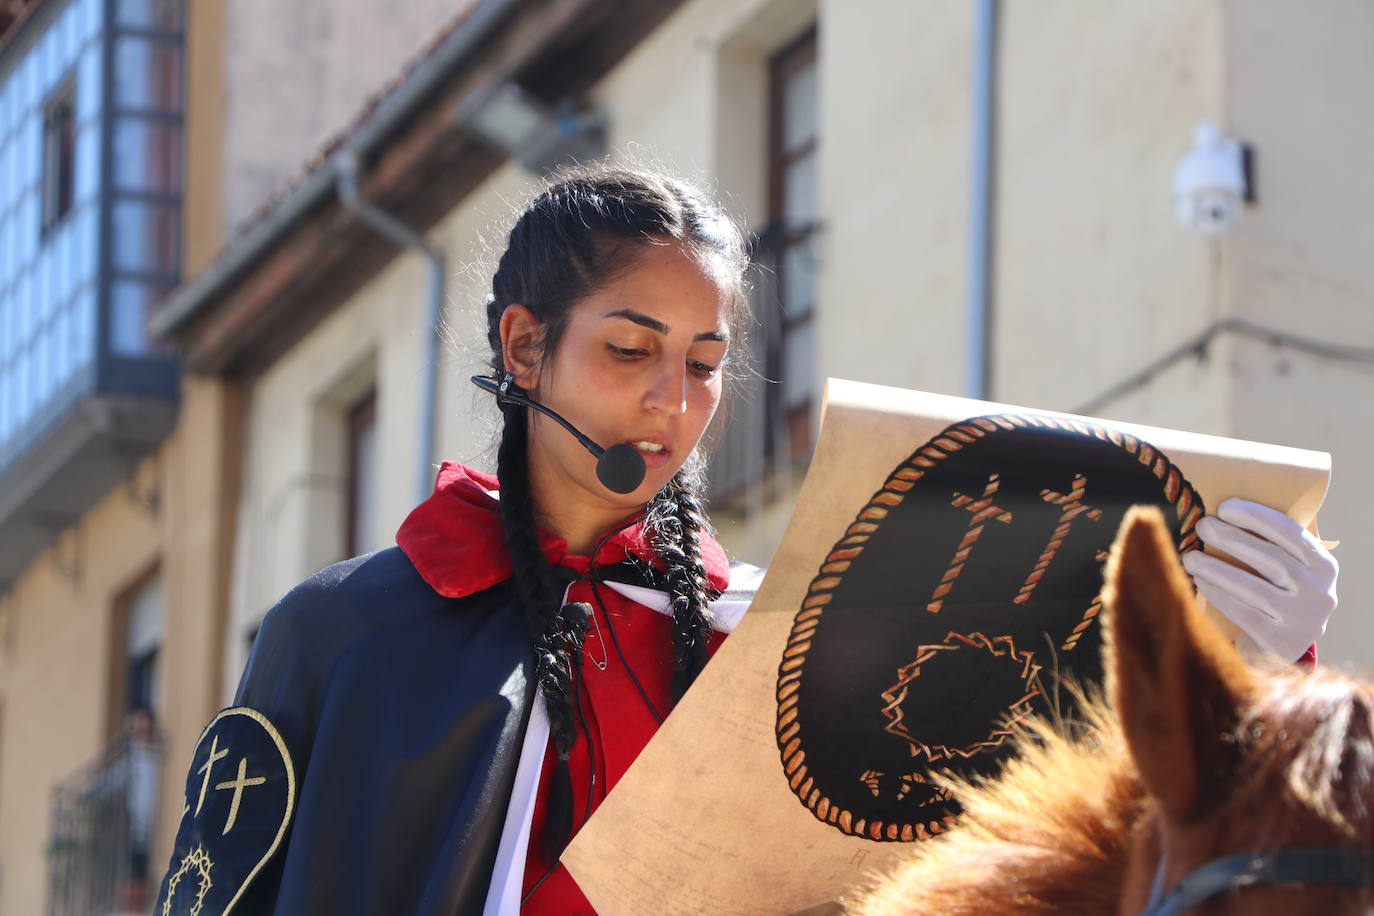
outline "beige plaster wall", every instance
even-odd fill
[[[4,710],[0,753],[0,913],[41,913],[47,901],[47,848],[52,787],[91,763],[109,738],[108,689],[111,677],[113,608],[117,597],[157,565],[160,522],[133,501],[122,487],[111,492],[78,523],[61,534],[55,546],[38,557],[16,583],[0,610],[8,618],[0,648],[0,703]]]
[[[1374,125],[1367,116],[1371,67],[1364,37],[1374,31],[1374,7],[1356,0],[1332,0],[1321,5],[1321,14],[1273,0],[1227,4],[1226,62],[1230,99],[1228,128],[1255,148],[1257,201],[1235,233],[1233,312],[1257,324],[1337,347],[1369,347],[1374,340],[1374,268],[1369,253],[1374,246],[1374,177],[1365,163],[1374,140]],[[1368,419],[1374,395],[1374,365],[1346,362],[1260,341],[1244,341],[1230,370],[1235,378],[1235,426],[1241,436],[1329,450],[1333,456],[1333,480],[1321,521],[1324,535],[1341,540],[1341,605],[1322,644],[1322,660],[1374,672],[1374,571],[1364,559],[1374,553],[1374,498],[1363,480],[1374,438]]]
[[[366,533],[366,549],[373,550],[393,545],[395,530],[418,500],[418,448],[424,310],[428,264],[414,254],[402,253],[252,384],[247,414],[244,467],[223,676],[218,689],[224,702],[231,698],[247,657],[248,638],[268,608],[295,584],[322,567],[344,558],[345,465],[341,447],[343,411],[369,388],[376,387],[377,502],[375,530]],[[467,382],[468,375],[483,371],[486,335],[479,318],[494,261],[489,253],[509,229],[510,200],[523,198],[533,186],[531,178],[512,166],[499,171],[428,233],[448,257],[445,344],[441,349],[434,467],[447,458],[490,469],[494,453],[489,449],[495,416],[490,399]]]
[[[818,248],[818,373],[811,381],[817,406],[826,375],[951,391],[962,375],[962,348],[928,344],[962,332],[962,249],[967,146],[965,81],[968,68],[969,12],[950,4],[801,2],[699,3],[687,4],[602,82],[595,96],[611,116],[613,147],[634,156],[642,152],[688,174],[703,174],[734,214],[757,232],[767,224],[768,61],[775,52],[818,21],[821,238]],[[761,511],[721,510],[716,518],[722,542],[738,558],[765,565],[784,531],[800,477],[774,480]],[[663,72],[676,75],[669,85],[660,80]]]
[[[969,85],[973,12],[969,4],[891,2],[868,4],[829,2],[822,4],[819,42],[822,237],[818,255],[819,346],[816,403],[826,375],[958,394],[962,387],[969,138]]]
[[[422,317],[423,267],[412,254],[397,259],[372,285],[378,292],[335,312],[251,386],[246,425],[244,475],[240,498],[232,593],[223,687],[228,700],[246,658],[247,639],[265,610],[295,584],[323,566],[344,558],[346,456],[342,449],[345,410],[371,388],[376,387],[376,462],[384,470],[378,478],[378,524],[394,524],[403,510],[395,492],[403,485],[406,500],[413,494],[418,394],[419,326]],[[389,542],[387,529],[365,533],[364,542],[372,550]]]
[[[403,3],[339,3],[334,0],[236,0],[226,5],[224,17],[223,184],[221,225],[226,236],[308,161],[334,135],[350,124],[365,102],[387,84],[447,24],[471,4],[473,0],[407,0]]]
[[[613,150],[658,160],[689,174],[705,174],[731,210],[756,231],[766,224],[767,64],[773,53],[818,21],[821,239],[818,250],[819,347],[813,400],[817,405],[826,375],[949,391],[958,389],[962,379],[963,289],[971,12],[957,4],[895,2],[727,3],[703,0],[685,5],[602,82],[594,95],[611,117]],[[789,517],[796,485],[782,481],[762,513],[720,512],[721,541],[739,558],[766,565]]]
[[[1199,332],[1222,314],[1226,243],[1196,240],[1175,223],[1171,191],[1174,168],[1191,144],[1193,128],[1200,119],[1224,120],[1223,9],[1218,0],[1170,0],[1146,5],[1121,2],[1085,4],[1056,0],[1043,3],[1004,3],[998,95],[994,304],[996,337],[993,394],[997,400],[1063,410],[1075,410]],[[1156,391],[1099,407],[1108,416],[1229,434],[1226,375],[1214,360],[1200,371],[1196,362],[1180,364]]]
[[[229,612],[230,581],[240,481],[244,409],[241,389],[220,380],[185,373],[182,378],[181,411],[177,432],[165,448],[165,497],[163,503],[162,570],[166,608],[162,669],[165,696],[162,726],[165,765],[160,787],[160,816],[150,868],[156,874],[164,867],[184,804],[185,768],[203,728],[221,706],[219,686],[223,677],[225,621]]]
[[[156,453],[57,538],[54,547],[38,557],[0,602],[0,729],[0,913],[40,913],[48,900],[46,847],[51,837],[51,788],[92,764],[120,725],[124,647],[116,616],[123,597],[153,571],[161,578],[163,601],[162,642],[159,651],[160,709],[158,727],[164,750],[150,868],[156,878],[164,870],[183,803],[185,764],[203,727],[218,707],[229,565],[227,552],[232,524],[239,448],[237,392],[220,381],[184,376],[179,426]]]

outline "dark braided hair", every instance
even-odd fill
[[[542,325],[541,358],[555,353],[574,305],[632,267],[643,246],[676,241],[713,268],[732,293],[730,354],[723,369],[727,375],[742,343],[747,312],[743,280],[747,256],[741,232],[706,195],[677,180],[641,169],[600,167],[562,172],[525,210],[514,225],[495,274],[486,313],[493,369],[499,379],[505,371],[499,320],[507,307],[518,303],[530,309]],[[573,701],[587,611],[560,608],[563,584],[544,556],[537,534],[527,461],[529,421],[526,408],[507,403],[498,457],[503,527],[515,574],[514,581],[530,636],[538,688],[545,699],[559,764],[544,842],[545,860],[554,861],[571,831],[571,789],[565,761],[578,735]],[[646,520],[654,547],[666,569],[673,614],[674,701],[680,698],[706,663],[711,623],[709,602],[714,599],[700,558],[700,537],[711,532],[699,494],[702,480],[700,458],[694,453],[667,485],[649,502]]]
[[[655,547],[666,567],[673,620],[674,662],[675,672],[671,687],[674,701],[681,698],[708,660],[707,647],[712,621],[709,602],[719,596],[709,588],[699,551],[700,535],[713,533],[698,494],[703,470],[699,459],[695,455],[650,503],[647,518]]]

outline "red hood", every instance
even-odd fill
[[[512,567],[505,543],[498,502],[490,493],[498,489],[497,478],[447,461],[440,468],[433,494],[410,513],[397,532],[396,542],[426,582],[444,597],[464,597],[492,586],[512,576]],[[633,555],[662,568],[640,520],[609,538],[595,559],[598,566],[615,564]],[[715,540],[703,534],[700,553],[710,586],[720,591],[729,583],[729,557]],[[549,562],[586,574],[591,565],[591,557],[569,554],[565,540],[539,528],[539,539]]]

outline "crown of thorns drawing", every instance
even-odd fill
[[[1032,702],[1041,692],[1037,676],[1040,670],[1031,652],[1017,650],[1013,638],[1005,635],[990,639],[982,633],[962,634],[950,631],[942,643],[919,646],[914,660],[898,669],[898,680],[881,694],[885,704],[880,711],[889,720],[884,730],[905,739],[910,745],[912,756],[921,758],[930,763],[957,757],[966,759],[983,750],[1001,745],[1011,734],[1011,727],[1033,711]],[[1019,668],[1018,676],[1024,686],[1024,693],[1007,706],[1007,715],[981,739],[962,746],[926,743],[907,729],[903,705],[907,698],[909,686],[931,662],[946,657],[949,653],[969,649],[981,652]]]

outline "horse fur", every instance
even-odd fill
[[[969,916],[994,913],[1049,914],[1100,914],[1114,910],[1126,869],[1129,832],[1145,800],[1141,780],[1125,754],[1125,738],[1105,702],[1087,704],[1080,729],[1046,720],[1033,721],[1018,731],[1019,754],[1005,766],[999,779],[970,782],[946,777],[946,783],[966,809],[955,829],[937,839],[918,843],[910,860],[890,876],[874,884],[846,911],[857,916],[892,916],[921,913]],[[1046,798],[1057,799],[1047,810]]]

